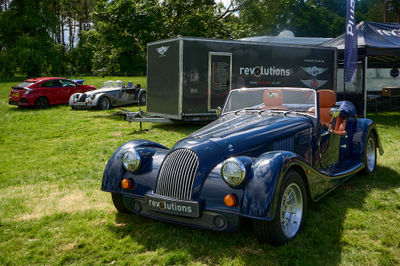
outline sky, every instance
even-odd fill
[[[222,2],[226,8],[227,6],[228,8],[228,4],[229,5],[231,0],[217,0],[217,2]]]

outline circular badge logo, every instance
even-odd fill
[[[399,69],[397,68],[393,68],[390,72],[390,76],[393,78],[397,78],[399,75]]]
[[[311,74],[314,78],[315,77],[319,74],[319,71],[317,67],[315,66],[313,66],[311,70]]]

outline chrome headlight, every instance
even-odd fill
[[[141,160],[139,153],[134,149],[130,149],[123,154],[122,162],[125,169],[132,172],[138,169],[140,164],[140,160]]]
[[[95,95],[93,94],[88,97],[92,100],[95,98]]]
[[[246,176],[246,169],[243,163],[239,160],[235,158],[231,158],[226,160],[223,164],[221,168],[221,174],[224,180],[227,184],[231,186],[236,187],[242,184]]]
[[[73,97],[73,99],[78,99],[79,97],[79,95],[78,94],[74,94]]]

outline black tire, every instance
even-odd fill
[[[147,102],[146,93],[144,92],[140,94],[139,95],[139,104],[142,106],[146,106]]]
[[[100,100],[98,106],[99,104],[100,109],[105,110],[106,110],[110,109],[111,105],[110,100],[106,97],[102,97]]]
[[[112,197],[112,200],[114,205],[118,212],[123,213],[131,213],[129,209],[123,204],[122,195],[120,194],[115,193],[111,193]]]
[[[35,107],[39,109],[43,109],[48,107],[49,105],[49,100],[45,97],[42,96],[42,97],[37,98],[35,102]]]
[[[375,172],[376,165],[377,159],[377,150],[378,146],[377,143],[377,139],[374,133],[375,132],[370,131],[367,136],[364,151],[363,157],[364,165],[365,166],[361,172],[365,175],[373,175]]]
[[[307,199],[305,185],[299,173],[295,171],[290,171],[285,175],[279,194],[278,203],[273,220],[271,221],[253,220],[253,228],[256,238],[262,243],[267,242],[274,245],[282,245],[296,237],[299,232],[303,229],[307,204]],[[301,205],[301,210],[297,206],[293,207],[289,203],[288,207],[292,207],[290,210],[285,206],[290,201],[298,203],[292,205]],[[282,221],[282,215],[285,214],[292,213],[285,219],[286,223]],[[296,210],[295,216],[291,211]],[[284,197],[285,195],[286,202],[284,202]],[[290,222],[292,225],[287,226]],[[289,198],[290,194],[293,197]],[[300,224],[297,220],[300,219]]]

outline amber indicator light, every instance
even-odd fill
[[[237,201],[236,196],[233,194],[229,194],[224,197],[224,202],[226,206],[231,207],[235,206]]]
[[[124,179],[121,181],[121,185],[123,189],[129,189],[131,186],[131,181],[128,179]]]

